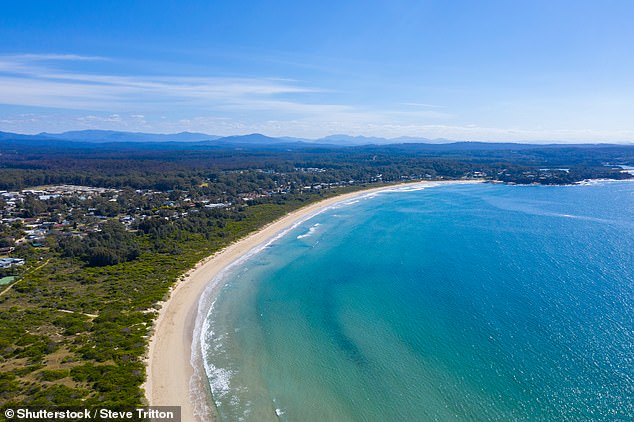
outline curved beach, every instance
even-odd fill
[[[181,279],[176,283],[169,298],[162,307],[155,323],[153,335],[149,345],[147,364],[147,378],[144,386],[147,400],[152,406],[181,406],[182,421],[196,421],[193,404],[190,395],[190,384],[194,370],[191,363],[193,335],[200,299],[211,282],[228,266],[256,247],[268,241],[287,228],[334,204],[373,192],[413,185],[433,186],[439,182],[416,182],[369,189],[333,197],[310,205],[290,213],[241,240],[200,262]]]
[[[270,239],[280,232],[314,213],[333,204],[373,191],[386,189],[391,187],[382,187],[338,196],[321,201],[295,211],[283,217],[200,262],[175,285],[168,300],[164,304],[155,323],[154,331],[149,347],[147,366],[147,377],[145,385],[146,397],[150,404],[156,406],[181,406],[182,421],[195,420],[194,407],[190,398],[190,381],[193,374],[191,363],[191,350],[193,335],[199,300],[208,285],[226,267],[254,248]]]

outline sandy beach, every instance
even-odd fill
[[[193,333],[197,316],[200,297],[208,286],[222,270],[256,247],[268,241],[287,228],[334,204],[373,192],[406,186],[425,185],[435,185],[439,182],[417,182],[369,189],[329,198],[294,211],[200,262],[176,283],[169,298],[163,305],[154,326],[154,333],[150,342],[147,361],[147,379],[144,385],[147,401],[154,406],[181,406],[182,421],[192,421],[197,420],[194,414],[194,407],[190,395],[190,383],[194,370],[191,364]]]

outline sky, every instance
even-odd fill
[[[0,131],[31,133],[92,129],[171,133],[188,131],[219,135],[261,133],[271,136],[314,138],[340,133],[356,136],[440,138],[479,141],[582,142],[634,142],[634,1],[537,0],[491,1],[328,0],[316,1],[100,1],[20,1],[0,0]]]

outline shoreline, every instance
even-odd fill
[[[195,405],[191,396],[192,385],[195,369],[192,365],[192,347],[201,298],[203,294],[211,304],[219,290],[218,276],[226,269],[254,249],[270,241],[284,231],[335,204],[377,192],[414,186],[429,187],[450,184],[479,183],[481,180],[452,180],[450,181],[425,181],[411,182],[366,189],[336,196],[316,202],[291,212],[197,263],[194,267],[180,277],[169,292],[169,298],[163,303],[153,327],[146,360],[146,379],[142,387],[145,391],[145,397],[150,406],[180,406],[182,420],[190,421],[201,420],[195,416]]]

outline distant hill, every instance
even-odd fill
[[[543,142],[491,142],[461,141],[412,137],[387,138],[377,137],[353,136],[342,134],[332,135],[317,139],[310,139],[290,137],[271,137],[257,133],[221,137],[202,133],[183,132],[172,134],[160,134],[98,130],[83,130],[58,133],[43,132],[35,135],[29,135],[6,132],[0,132],[0,141],[27,141],[37,143],[55,142],[97,144],[123,147],[123,143],[138,144],[144,143],[150,148],[152,144],[161,143],[170,148],[169,144],[199,144],[199,146],[222,147],[232,146],[241,147],[264,147],[273,149],[303,147],[389,147],[393,149],[405,149],[411,151],[457,151],[480,150],[520,150],[537,148],[566,147],[570,148],[579,147],[605,146],[610,144],[605,143],[595,144],[580,143],[576,144],[563,144]]]
[[[443,138],[434,139],[430,139],[422,137],[405,137],[391,138],[375,137],[353,136],[342,134],[335,134],[313,141],[315,142],[327,144],[335,144],[352,146],[371,145],[383,145],[409,143],[440,144],[455,143],[455,140],[441,139]]]
[[[51,139],[47,137],[46,136],[32,135],[19,134],[7,132],[1,132],[0,130],[0,141],[5,140],[34,140]]]
[[[289,143],[289,141],[284,139],[278,138],[270,137],[257,133],[253,133],[253,134],[230,136],[218,138],[215,141],[222,144],[237,144],[260,145],[269,145],[285,143]]]
[[[327,144],[350,145],[348,146],[357,145],[384,144],[389,143],[388,139],[377,137],[353,136],[342,134],[335,134],[318,139],[316,142]]]
[[[172,134],[157,134],[137,132],[127,132],[100,130],[82,130],[80,131],[71,131],[60,133],[48,133],[44,132],[34,136],[40,138],[87,142],[193,142],[219,139],[219,136],[205,134],[201,133],[183,132]]]

